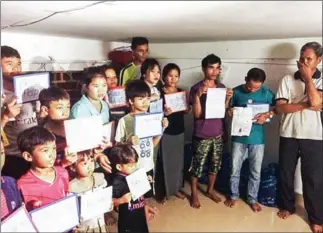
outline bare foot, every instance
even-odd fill
[[[165,197],[164,199],[160,200],[156,200],[157,202],[158,203],[164,205],[167,200]]]
[[[201,206],[197,195],[195,196],[192,195],[190,204],[192,208],[199,209],[201,208]]]
[[[174,195],[178,198],[183,200],[187,197],[179,191]]]
[[[286,210],[280,209],[282,210],[279,210],[277,214],[279,218],[283,219],[287,219],[292,213]]]
[[[236,202],[236,200],[228,199],[227,198],[224,202],[224,204],[228,207],[233,208],[235,206]]]
[[[323,226],[322,225],[312,224],[311,223],[310,227],[313,233],[322,233],[323,231]]]
[[[212,200],[217,203],[220,203],[222,201],[221,198],[216,195],[215,191],[211,191],[211,193],[209,192],[206,193],[205,196],[210,198]]]
[[[250,204],[251,209],[256,213],[261,212],[259,211],[263,211],[262,210],[261,206],[257,203],[254,203]]]
[[[149,221],[150,221],[156,216],[154,215],[158,214],[158,209],[156,207],[152,207],[147,205],[145,207],[146,220]]]

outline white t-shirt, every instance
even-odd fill
[[[319,111],[315,111],[304,109],[304,110],[292,113],[283,114],[281,121],[280,128],[280,136],[290,138],[303,139],[322,140],[322,123],[321,114]],[[290,75],[286,75],[281,81],[278,91],[276,95],[276,100],[283,99],[287,100],[289,104],[294,103],[300,103],[307,102],[308,99],[305,88],[305,83],[297,76]],[[314,85],[318,90],[322,91],[322,75],[317,75],[312,78]]]
[[[153,137],[149,137],[151,138],[139,139],[139,145],[137,145],[133,146],[136,151],[138,154],[139,159],[138,160],[138,168],[143,168],[147,171],[146,172],[150,171],[155,168],[154,167],[153,152],[154,154]],[[134,119],[130,114],[127,114],[127,115],[121,118],[118,122],[118,123],[115,136],[115,141],[118,142],[126,142],[128,141],[130,137],[134,135],[133,129],[133,125]]]

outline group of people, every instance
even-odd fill
[[[13,76],[21,73],[21,58],[18,51],[8,46],[1,46],[1,66],[3,77],[3,86],[1,116],[1,219],[5,218],[24,203],[29,211],[43,206],[60,199],[71,193],[82,193],[112,185],[114,210],[118,212],[118,232],[148,232],[148,222],[158,212],[150,201],[152,197],[163,204],[172,194],[181,199],[187,198],[183,190],[185,114],[194,114],[192,143],[194,152],[189,171],[191,175],[191,194],[190,203],[193,208],[201,208],[197,190],[198,180],[202,175],[203,166],[208,160],[208,183],[205,195],[218,204],[222,201],[215,191],[214,186],[217,174],[220,170],[224,144],[228,138],[224,119],[206,119],[206,105],[208,88],[226,88],[225,106],[228,117],[232,116],[234,107],[245,107],[249,104],[270,104],[270,111],[255,115],[249,136],[232,136],[230,189],[231,194],[223,203],[229,207],[234,207],[239,197],[240,171],[244,160],[248,158],[250,168],[247,201],[254,213],[262,210],[257,200],[262,163],[265,148],[264,125],[268,120],[281,114],[279,155],[279,217],[285,219],[295,212],[294,185],[294,174],[298,159],[301,158],[304,201],[312,231],[316,233],[322,233],[323,215],[323,168],[322,145],[322,74],[316,67],[321,63],[322,47],[318,42],[309,42],[301,48],[299,61],[297,61],[298,71],[291,75],[286,75],[281,81],[276,95],[264,84],[267,75],[261,68],[253,68],[248,71],[244,83],[232,89],[226,87],[218,80],[221,69],[221,58],[211,53],[203,59],[201,63],[204,79],[192,86],[188,95],[188,110],[173,113],[164,100],[165,95],[184,91],[178,85],[181,73],[180,67],[174,63],[166,64],[162,70],[158,60],[149,57],[149,43],[145,37],[134,37],[132,41],[133,61],[119,72],[109,65],[88,68],[84,75],[81,99],[71,106],[69,95],[64,89],[54,86],[42,90],[37,101],[17,105],[13,85]],[[64,120],[101,115],[104,124],[113,120],[117,122],[115,139],[112,143],[103,137],[101,145],[95,148],[75,153],[70,153],[67,146],[64,124]],[[162,121],[163,135],[142,139],[134,134],[134,117],[138,114],[149,113],[152,104],[161,103],[164,115]],[[139,168],[144,168],[153,189],[140,198],[133,200],[125,178]],[[125,86],[127,107],[112,108],[107,98],[107,91],[118,86]],[[104,215],[83,223],[73,231],[89,232],[99,228],[102,233],[107,230]],[[155,179],[158,175],[163,178]]]

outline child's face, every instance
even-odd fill
[[[1,167],[0,171],[1,171],[4,165],[5,161],[5,152],[3,143],[1,140],[1,159],[0,157],[1,161]]]
[[[172,87],[177,87],[177,85],[179,81],[179,74],[178,70],[174,69],[172,70],[170,70],[170,71],[165,78],[165,82],[167,86]]]
[[[93,100],[102,100],[106,95],[108,89],[107,86],[107,82],[105,77],[101,75],[97,75],[96,78],[92,79],[92,81],[87,88],[87,96]]]
[[[152,70],[148,70],[145,75],[145,79],[144,80],[148,83],[154,86],[157,84],[160,78],[160,70],[158,66],[156,65]]]
[[[122,173],[127,175],[131,174],[135,171],[137,170],[137,162],[130,162],[126,164],[117,164],[117,170],[118,170]]]
[[[105,69],[105,74],[107,78],[107,82],[108,88],[109,89],[115,88],[117,85],[118,80],[117,77],[116,72],[112,69],[107,69],[106,71]]]
[[[16,57],[5,57],[1,59],[1,65],[2,71],[4,76],[9,77],[13,77],[13,75],[18,74],[20,74],[22,70],[21,61],[21,59]]]
[[[55,141],[51,141],[41,145],[37,145],[30,155],[28,152],[23,152],[23,156],[27,161],[31,162],[34,167],[41,168],[49,168],[53,167],[56,159],[56,143]]]
[[[70,100],[66,99],[60,99],[62,100],[55,101],[51,101],[49,105],[48,111],[48,115],[51,120],[63,121],[67,119],[69,119],[70,111]]]
[[[94,156],[91,154],[81,154],[83,155],[78,155],[79,157],[78,161],[76,163],[76,172],[79,178],[80,177],[88,177],[92,175],[94,171],[95,167],[95,165]]]
[[[135,97],[132,102],[131,100],[130,103],[133,107],[136,110],[142,112],[147,112],[150,105],[150,97],[146,96],[147,97]]]

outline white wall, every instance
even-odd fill
[[[42,63],[46,63],[46,71],[77,70],[83,70],[84,67],[88,67],[97,62],[99,64],[107,60],[107,53],[110,48],[110,43],[97,40],[82,39],[61,37],[41,35],[18,33],[1,32],[1,45],[8,45],[18,50],[22,58],[22,65],[23,71],[35,71],[39,69]],[[48,57],[50,56],[58,62],[52,63]]]
[[[191,86],[203,78],[203,74],[201,71],[201,60],[208,54],[213,53],[221,57],[223,64],[223,69],[222,82],[228,87],[232,88],[240,84],[244,83],[244,79],[249,69],[256,67],[264,69],[267,76],[266,84],[276,93],[280,80],[284,75],[294,73],[297,69],[296,64],[301,46],[310,41],[316,41],[321,42],[322,38],[300,38],[290,39],[268,40],[234,41],[219,42],[197,43],[165,44],[150,44],[151,57],[157,58],[163,66],[169,62],[175,62],[181,67],[182,71],[180,82],[180,86],[188,91]],[[278,162],[279,128],[279,118],[276,118],[269,124],[265,126],[266,134],[266,146],[263,167],[273,162]],[[186,129],[186,140],[189,141],[192,133],[192,124],[193,120],[191,115],[188,115],[185,120]],[[302,193],[302,185],[300,177],[300,170],[298,165],[296,172],[295,192]],[[230,147],[228,143],[227,147],[228,151]],[[230,120],[228,123],[230,127]]]

